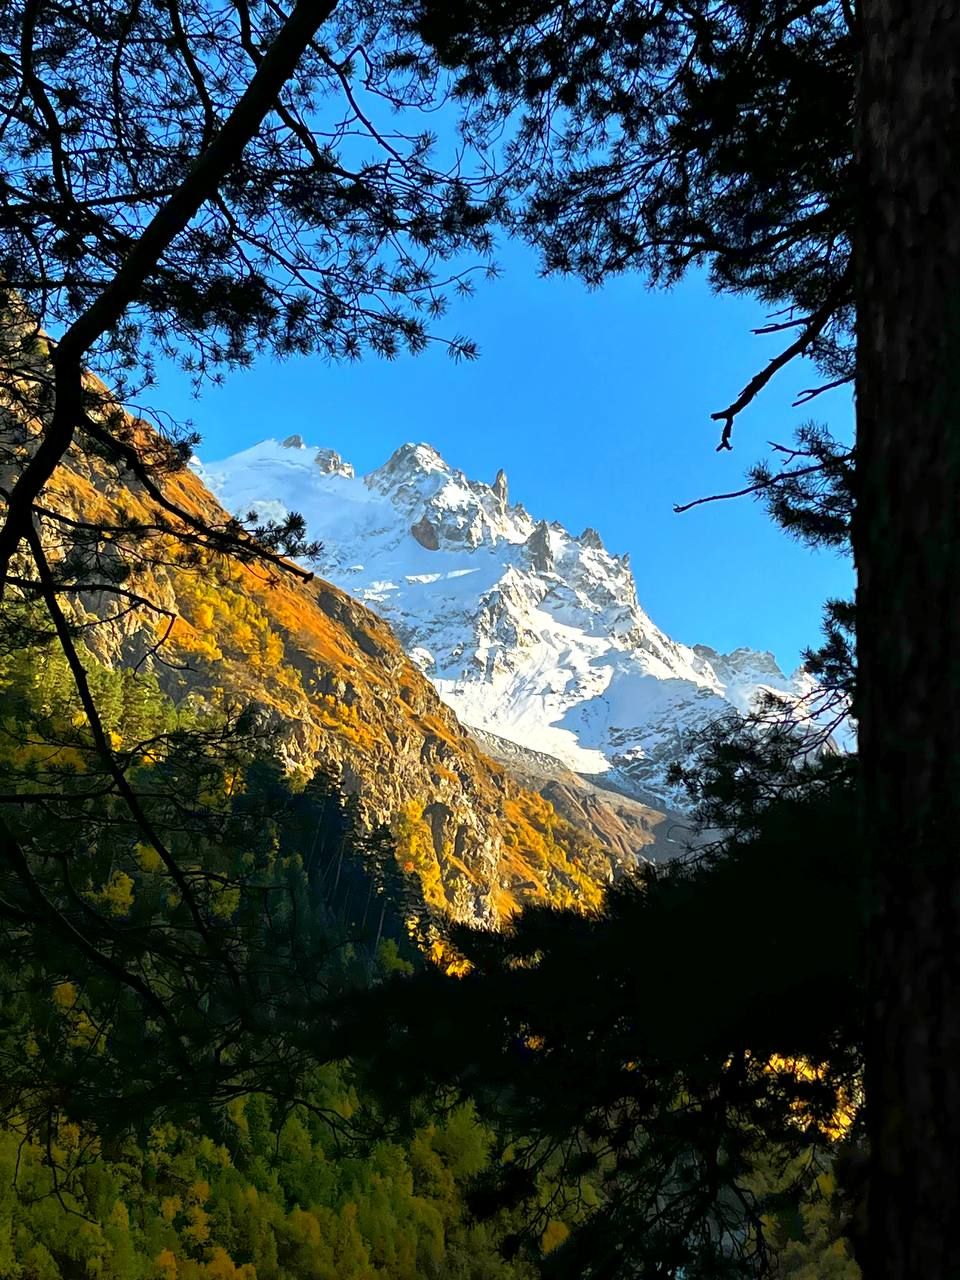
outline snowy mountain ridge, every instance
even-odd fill
[[[426,444],[404,444],[383,465],[362,477],[333,450],[308,447],[298,435],[281,441],[267,440],[221,461],[192,464],[203,481],[234,514],[280,519],[292,510],[305,516],[309,536],[325,544],[316,571],[388,619],[407,651],[464,723],[558,759],[579,773],[600,777],[648,802],[672,805],[678,801],[665,779],[670,763],[687,755],[692,735],[730,708],[746,713],[767,692],[792,701],[814,688],[802,670],[786,677],[771,655],[742,648],[727,654],[674,642],[653,623],[639,603],[628,557],[611,554],[591,527],[575,537],[558,523],[535,520],[520,504],[510,504],[506,475],[500,470],[492,485],[469,479]]]

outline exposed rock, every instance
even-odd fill
[[[508,501],[508,486],[507,477],[505,472],[502,468],[498,470],[492,488],[501,514],[505,514],[507,509]]]
[[[551,545],[550,534],[550,527],[545,521],[541,521],[536,526],[533,532],[527,540],[525,545],[532,567],[541,573],[553,572],[555,568],[555,561]]]
[[[440,542],[437,530],[425,515],[411,527],[410,531],[412,535],[421,546],[428,550],[435,551],[439,549]]]
[[[329,449],[317,449],[314,456],[314,462],[323,474],[338,475],[348,478],[355,478],[355,473],[353,465],[347,462],[336,451]]]
[[[282,441],[282,447],[287,448],[303,449],[306,447],[302,436],[298,434],[291,434]]]
[[[675,856],[695,840],[688,820],[604,785],[600,779],[589,779],[571,770],[560,761],[544,753],[531,750],[489,732],[473,728],[471,732],[487,754],[504,765],[523,786],[536,790],[548,800],[559,814],[574,825],[589,832],[610,854],[612,875],[616,876],[638,859],[655,861]]]

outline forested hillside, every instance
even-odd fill
[[[493,1140],[468,1107],[425,1109],[418,1123],[399,1133],[356,1088],[350,1066],[329,1061],[330,1016],[320,1012],[333,995],[361,991],[391,973],[410,972],[427,943],[426,915],[417,877],[399,872],[392,842],[363,835],[338,789],[324,779],[293,786],[262,735],[195,709],[178,710],[150,675],[104,668],[84,654],[106,726],[117,750],[135,752],[134,778],[151,805],[151,819],[205,886],[218,955],[229,949],[229,968],[205,951],[159,855],[104,796],[66,661],[48,648],[32,648],[0,659],[0,792],[35,796],[11,834],[28,848],[35,901],[44,904],[40,937],[17,916],[15,889],[5,880],[0,955],[0,1275],[15,1280],[175,1280],[359,1280],[368,1276],[521,1277],[529,1270],[497,1256],[504,1223],[477,1224],[467,1217],[464,1196],[468,1181],[486,1166]],[[80,928],[95,943],[109,946],[113,975],[77,959],[70,940]],[[149,981],[177,1032],[173,1042],[149,1008],[137,1014],[137,973]],[[83,853],[83,866],[67,881],[55,867],[59,851],[68,847]],[[207,757],[199,759],[180,745],[203,725]],[[146,957],[140,940],[146,927],[167,938]]]

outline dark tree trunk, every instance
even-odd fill
[[[855,525],[861,744],[867,849],[872,866],[866,1081],[870,1154],[866,1280],[956,1280],[960,1275],[960,0],[862,0],[864,55],[860,101],[859,150],[862,196],[856,249],[858,325],[857,429],[858,509]]]

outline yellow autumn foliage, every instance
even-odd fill
[[[116,916],[123,916],[128,914],[134,903],[134,881],[127,873],[120,870],[114,870],[106,884],[98,892],[93,895],[98,904],[110,914]]]
[[[395,817],[392,826],[397,860],[403,870],[417,875],[423,888],[424,898],[428,905],[444,911],[447,907],[447,900],[443,885],[439,860],[434,844],[432,830],[423,817],[425,804],[419,801],[410,801],[403,805]]]
[[[570,1228],[563,1222],[553,1218],[547,1225],[541,1236],[540,1245],[543,1254],[547,1255],[566,1241],[570,1234]]]

